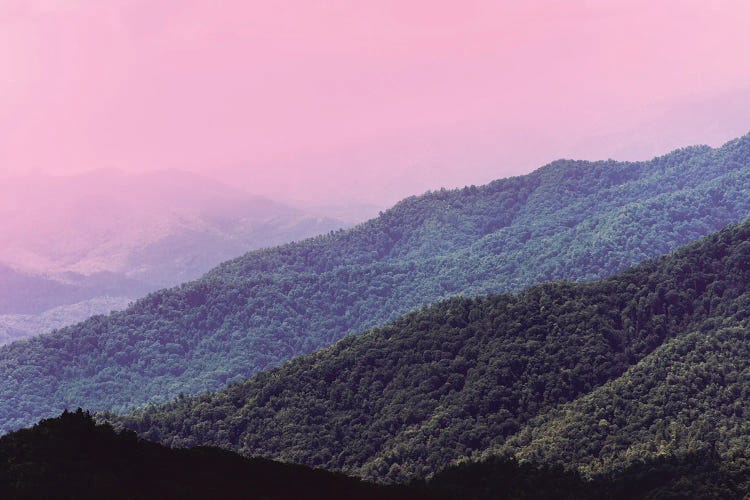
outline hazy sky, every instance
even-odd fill
[[[692,143],[715,144],[750,131],[750,3],[746,1],[677,0],[421,1],[397,0],[275,1],[161,0],[1,0],[0,5],[0,173],[68,173],[108,167],[137,171],[171,168],[196,171],[256,193],[311,202],[359,200],[385,204],[429,188],[462,186],[529,171],[557,157],[638,159]]]

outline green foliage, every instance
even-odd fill
[[[648,162],[635,163],[558,161],[531,174],[459,190],[434,192],[404,200],[380,217],[350,230],[252,253],[221,266],[197,281],[149,295],[124,312],[98,317],[45,336],[0,348],[0,431],[8,431],[79,405],[95,410],[125,411],[139,404],[171,400],[180,393],[193,394],[226,386],[297,356],[332,344],[346,335],[382,325],[413,309],[458,294],[472,295],[521,290],[536,283],[564,279],[579,281],[598,279],[710,233],[750,214],[750,135],[717,149],[705,147],[684,149]],[[549,402],[561,402],[622,369],[629,356],[641,355],[658,343],[662,330],[655,328],[656,333],[640,338],[591,373],[575,368],[598,359],[569,360],[568,384],[540,399],[535,395],[514,404],[523,416],[510,418],[502,436]],[[556,334],[538,324],[529,335],[529,343],[511,348],[518,355],[539,351],[547,336]],[[622,341],[617,337],[592,340],[591,351],[606,356],[609,344]],[[500,380],[531,369],[522,364],[514,368],[493,367]],[[440,390],[445,366],[428,375],[427,390]],[[435,361],[460,349],[447,343],[431,347]],[[409,408],[403,418],[419,422],[431,408]],[[500,409],[512,396],[494,390],[489,405]],[[453,306],[483,315],[483,307],[460,301]],[[455,374],[448,385],[458,390],[469,372]],[[508,321],[507,335],[520,330],[511,319],[499,315],[494,321]],[[566,286],[555,285],[547,292],[558,298]],[[477,439],[468,434],[462,440],[472,450]],[[640,332],[638,303],[631,314]],[[319,461],[335,460],[322,454]]]
[[[671,340],[618,378],[570,404],[546,413],[532,420],[524,430],[508,441],[507,446],[518,457],[544,463],[565,463],[578,469],[590,476],[612,473],[632,464],[664,456],[680,456],[707,450],[729,463],[748,463],[750,459],[750,399],[750,331],[746,326],[714,330],[710,323],[703,330]],[[743,315],[749,311],[744,304]]]
[[[696,342],[694,331],[720,331],[729,327],[746,328],[750,309],[750,230],[749,222],[724,230],[668,256],[648,262],[606,280],[584,284],[558,283],[536,286],[518,295],[497,295],[484,298],[454,298],[400,318],[388,326],[342,340],[330,348],[292,361],[215,394],[207,394],[145,409],[118,421],[146,437],[175,446],[215,445],[254,455],[342,471],[367,478],[396,482],[429,475],[460,459],[498,448],[540,414],[585,395],[624,374],[634,364],[660,354],[659,346],[669,349],[669,340]],[[599,408],[600,401],[570,419],[570,427],[580,434],[569,436],[566,449],[596,456],[602,451],[586,444],[609,434],[608,425],[624,426],[629,416],[617,419]],[[674,404],[688,404],[690,392],[683,387]],[[727,399],[743,393],[736,386],[724,394]],[[632,404],[637,408],[640,403],[636,390],[629,389],[633,395]],[[672,450],[679,453],[696,451],[689,446]],[[710,407],[709,393],[699,395]],[[648,370],[642,379],[658,375]],[[716,356],[725,356],[719,343]],[[701,387],[702,377],[690,386]],[[739,347],[736,356],[745,354]]]

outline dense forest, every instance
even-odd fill
[[[635,463],[621,470],[589,479],[560,466],[547,466],[505,458],[495,457],[478,462],[466,462],[438,473],[425,484],[428,492],[455,499],[508,499],[533,498],[583,500],[622,499],[633,500],[638,499],[683,500],[687,498],[704,499],[746,499],[750,489],[750,466],[746,463],[729,463],[709,451],[703,450],[685,455],[663,455],[656,458]]]
[[[249,254],[222,265],[199,280],[147,296],[123,312],[97,317],[51,334],[0,348],[0,432],[18,428],[71,407],[124,412],[135,406],[221,388],[292,358],[332,344],[346,335],[384,324],[420,306],[458,294],[470,295],[517,291],[535,283],[564,279],[579,281],[598,279],[739,221],[750,213],[750,135],[715,149],[700,147],[682,149],[644,163],[558,161],[525,176],[496,181],[485,186],[434,192],[406,199],[377,218],[352,229]],[[618,373],[660,342],[661,328],[656,333],[638,337],[594,373],[572,371],[565,386],[537,401],[536,395],[511,404],[518,412],[500,435],[508,435],[524,420],[552,402],[562,403]],[[484,301],[458,300],[437,307],[488,315],[492,302],[522,304],[526,299],[505,298]],[[570,285],[554,285],[523,295],[565,296]],[[555,325],[540,324],[524,334],[540,343]],[[462,440],[466,450],[489,443],[468,434]],[[591,340],[603,354],[615,338]],[[508,335],[522,327],[500,314],[495,320],[507,322]],[[500,392],[489,407],[500,408],[511,396]],[[323,455],[315,461],[348,463],[349,458]],[[433,409],[410,409],[416,422]],[[533,344],[514,348],[520,353],[540,348]],[[570,367],[587,366],[598,354]],[[619,332],[617,319],[606,317],[613,329]],[[379,476],[389,461],[374,466]],[[401,321],[416,321],[430,310]]]
[[[633,465],[619,472],[590,481],[560,467],[539,466],[501,458],[493,458],[476,463],[467,462],[440,472],[428,481],[414,481],[407,485],[392,486],[370,483],[335,473],[256,458],[248,459],[227,451],[214,448],[173,449],[140,439],[130,431],[116,433],[110,425],[96,425],[91,416],[79,409],[0,438],[0,498],[65,499],[199,498],[252,499],[421,499],[447,500],[496,499],[610,499],[669,498],[741,498],[750,484],[750,468],[728,467],[715,455],[705,452],[670,458],[661,458]]]
[[[721,327],[717,329],[709,322],[696,332],[671,340],[616,380],[602,386],[572,403],[550,411],[532,420],[526,428],[506,443],[506,451],[516,457],[542,463],[565,463],[576,467],[588,477],[614,472],[643,460],[709,451],[727,462],[750,465],[750,331],[746,321],[737,327]],[[749,315],[748,304],[744,304],[742,315]]]
[[[363,478],[396,482],[425,477],[465,457],[479,458],[486,450],[503,450],[503,445],[518,443],[519,457],[543,463],[587,464],[596,458],[597,473],[671,453],[678,456],[703,450],[726,431],[726,447],[718,444],[710,450],[727,459],[741,458],[747,440],[746,409],[741,399],[750,386],[743,384],[748,348],[734,345],[746,334],[750,317],[750,226],[749,222],[728,228],[665,257],[653,260],[602,281],[580,284],[561,282],[533,287],[521,293],[446,300],[364,334],[347,337],[330,348],[299,358],[214,394],[180,398],[165,405],[147,407],[128,417],[110,417],[115,423],[138,431],[142,436],[174,446],[216,445],[240,452],[346,472]],[[575,403],[555,413],[553,409],[570,402]],[[530,431],[526,427],[541,422],[538,429]]]

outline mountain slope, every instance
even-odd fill
[[[405,312],[455,294],[477,294],[521,289],[531,284],[554,279],[588,280],[606,276],[651,256],[655,256],[745,217],[750,211],[750,135],[715,150],[707,147],[687,148],[649,162],[635,163],[558,161],[529,175],[453,191],[440,191],[404,200],[381,216],[351,230],[251,253],[220,266],[197,281],[149,295],[124,312],[97,318],[42,338],[0,348],[0,429],[10,430],[73,406],[124,411],[139,404],[169,400],[182,392],[189,394],[220,388],[291,358],[333,343],[348,333],[383,324]]]
[[[620,376],[668,340],[698,329],[713,330],[723,325],[747,327],[750,308],[750,222],[724,230],[668,256],[644,264],[603,281],[584,284],[558,283],[536,286],[520,294],[471,299],[454,298],[406,316],[385,327],[341,341],[329,349],[296,359],[218,393],[180,399],[167,405],[150,407],[120,421],[145,436],[174,446],[218,445],[249,455],[259,455],[342,471],[368,478],[397,481],[428,475],[461,458],[500,446],[538,414],[575,399]]]
[[[507,442],[507,451],[520,458],[543,463],[563,463],[577,468],[588,475],[599,475],[613,472],[641,461],[666,456],[709,451],[726,462],[750,464],[750,404],[747,399],[750,385],[750,330],[746,324],[742,327],[715,328],[709,324],[701,331],[670,341],[615,380],[595,390],[572,403],[533,419],[525,429]],[[744,303],[742,315],[750,313],[750,303]]]

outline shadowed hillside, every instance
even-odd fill
[[[436,500],[499,499],[563,499],[718,498],[740,498],[747,489],[750,474],[747,468],[727,466],[710,454],[702,453],[681,457],[666,457],[633,466],[619,473],[593,481],[584,480],[577,474],[558,467],[543,467],[496,458],[478,463],[466,463],[438,473],[433,479],[400,486],[387,486],[368,483],[339,474],[260,459],[245,459],[233,453],[213,448],[173,449],[141,440],[129,431],[117,434],[108,426],[96,426],[89,415],[78,410],[0,438],[0,494],[3,498],[98,499],[232,498],[243,499],[431,499]]]

